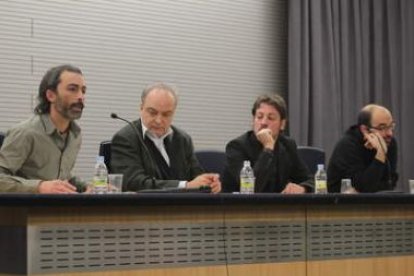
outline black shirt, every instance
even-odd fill
[[[340,192],[341,179],[350,178],[355,189],[360,192],[375,192],[385,190],[391,190],[395,187],[398,176],[396,172],[397,156],[397,145],[394,137],[388,147],[386,163],[383,163],[375,158],[376,151],[368,149],[364,146],[365,141],[359,127],[355,125],[349,128],[342,139],[336,145],[331,157],[328,168],[328,188],[329,192]]]

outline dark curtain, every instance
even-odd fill
[[[414,179],[414,0],[289,0],[288,57],[289,76],[288,85],[289,118],[290,134],[301,145],[317,146],[326,150],[328,160],[335,144],[350,125],[355,124],[358,111],[367,103],[378,103],[390,109],[397,124],[395,135],[399,148],[399,159],[398,170],[400,174],[399,188],[407,190],[407,179]]]

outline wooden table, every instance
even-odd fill
[[[268,194],[242,195],[178,194],[69,195],[36,195],[0,194],[0,275],[98,275],[102,276],[119,275],[226,275],[318,275],[350,276],[414,275],[414,196],[403,194],[336,195],[290,195]]]

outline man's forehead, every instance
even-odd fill
[[[265,103],[261,103],[257,109],[256,111],[256,115],[257,113],[264,114],[270,114],[279,115],[279,111],[272,105]]]
[[[81,81],[83,84],[85,81],[83,75],[75,72],[65,71],[63,71],[60,76],[61,83],[62,82],[76,82]]]
[[[372,111],[372,116],[371,120],[373,124],[388,124],[392,122],[393,120],[391,113],[386,109],[384,108],[377,108]]]

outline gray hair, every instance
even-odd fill
[[[161,90],[169,92],[173,97],[175,102],[175,106],[177,106],[178,100],[176,89],[169,85],[161,82],[156,82],[158,83],[151,84],[145,87],[141,95],[141,103],[143,104],[146,98],[151,91],[156,90]]]

